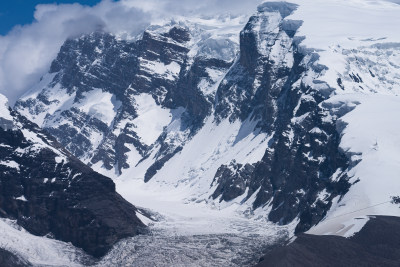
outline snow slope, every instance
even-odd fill
[[[27,260],[32,264],[36,266],[83,266],[80,264],[86,260],[90,260],[83,251],[78,249],[71,244],[44,237],[35,236],[27,232],[13,221],[5,219],[0,219],[0,247],[1,247]]]
[[[332,87],[337,87],[337,79],[351,70],[347,59],[351,57],[351,64],[365,68],[363,75],[368,76],[368,67],[375,74],[374,70],[381,72],[380,65],[390,62],[393,67],[399,66],[398,62],[398,54],[387,51],[389,47],[398,48],[400,41],[400,35],[397,30],[400,23],[400,5],[381,0],[353,0],[349,1],[339,0],[324,1],[320,0],[304,0],[298,1],[294,0],[290,2],[299,4],[299,9],[288,19],[302,20],[303,24],[300,28],[298,34],[306,37],[302,44],[305,48],[317,50],[320,57],[319,63],[329,68],[321,79],[328,82]],[[379,77],[374,77],[384,81],[388,78],[394,78],[392,86],[396,86],[396,94],[400,93],[398,85],[398,71],[387,70]],[[377,87],[376,82],[371,81],[371,84],[366,84],[373,90]],[[357,85],[352,88],[347,88],[346,93],[350,90],[361,91]],[[387,74],[390,77],[381,77]]]
[[[308,232],[315,234],[335,234],[349,236],[360,230],[367,220],[366,215],[387,215],[400,216],[399,206],[391,203],[391,197],[399,195],[400,186],[398,157],[400,140],[398,136],[400,120],[399,118],[400,72],[399,58],[400,54],[400,35],[397,28],[400,23],[400,5],[383,1],[334,1],[293,1],[300,5],[298,9],[290,18],[304,20],[304,22],[298,33],[307,37],[302,44],[309,49],[316,49],[320,58],[317,62],[328,67],[323,76],[319,78],[335,89],[324,105],[338,118],[338,129],[342,135],[340,146],[351,159],[352,165],[347,172],[353,185],[348,193],[341,199],[337,198],[325,220]]]
[[[152,145],[162,133],[164,127],[168,125],[171,121],[172,116],[169,110],[158,106],[150,94],[141,94],[134,97],[135,99],[137,109],[138,117],[132,121],[136,128],[136,132],[143,142],[148,145]]]
[[[160,193],[166,191],[178,191],[183,193],[187,199],[195,199],[201,201],[205,201],[209,198],[210,186],[217,170],[221,165],[234,161],[244,164],[249,163],[254,163],[261,160],[268,145],[268,138],[265,134],[259,133],[254,128],[257,122],[248,121],[243,124],[237,122],[232,124],[227,120],[223,122],[218,126],[214,124],[214,118],[210,117],[207,121],[202,129],[185,146],[182,151],[165,164],[165,166],[148,182],[146,186],[155,190],[160,190]],[[152,156],[151,156],[118,177],[115,177],[116,181],[129,179],[131,177],[143,178],[146,168],[141,167],[152,162]],[[132,194],[135,194],[133,187]]]
[[[400,216],[400,206],[392,203],[392,197],[399,196],[400,188],[400,163],[398,159],[400,148],[400,139],[399,135],[400,127],[400,120],[398,116],[400,112],[400,96],[382,95],[363,95],[351,94],[334,97],[329,101],[355,102],[359,103],[355,109],[344,116],[339,120],[347,125],[343,131],[341,147],[351,158],[355,165],[348,173],[353,184],[348,193],[341,200],[337,199],[332,208],[328,213],[326,219],[308,232],[314,234],[335,234],[349,237],[359,230],[368,220],[367,215],[385,215]]]
[[[330,46],[339,44],[347,48],[354,48],[378,42],[400,42],[400,37],[397,30],[400,20],[398,13],[400,9],[400,5],[382,0],[352,0],[348,1],[342,0],[330,0],[326,1],[320,0],[291,0],[290,2],[298,4],[299,6],[296,12],[288,18],[303,20],[304,22],[302,26],[299,30],[299,34],[307,38],[302,42],[306,47],[318,49],[326,49]]]

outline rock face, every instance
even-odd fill
[[[50,70],[35,89],[17,102],[15,108],[52,134],[74,155],[103,173],[112,176],[140,177],[146,182],[156,180],[174,187],[191,185],[188,199],[199,201],[231,201],[241,196],[241,203],[250,202],[252,209],[269,208],[268,218],[273,222],[287,224],[298,218],[297,231],[305,231],[320,221],[331,207],[333,199],[346,193],[350,186],[346,172],[350,161],[339,148],[340,136],[336,127],[336,119],[323,104],[333,90],[328,84],[318,79],[327,68],[318,63],[318,54],[301,46],[303,37],[296,34],[303,21],[285,19],[298,8],[295,4],[270,2],[261,5],[240,33],[240,39],[235,43],[223,27],[210,29],[187,21],[149,27],[138,40],[124,41],[106,33],[96,33],[69,40],[62,47]]]
[[[111,179],[95,172],[68,152],[52,137],[17,112],[11,111],[10,113],[13,119],[13,129],[0,127],[0,217],[12,219],[31,233],[39,236],[50,235],[57,239],[68,242],[83,249],[88,253],[97,257],[104,255],[110,247],[120,239],[138,234],[145,230],[145,226],[136,216],[136,208],[126,201],[115,192],[115,186]]]
[[[15,255],[8,251],[1,248],[0,249],[0,265],[3,266],[25,267],[32,266],[30,263],[23,259]]]
[[[146,175],[148,180],[177,152],[182,144],[175,144],[168,140],[178,138],[163,131],[163,127],[167,126],[172,119],[179,119],[183,121],[180,131],[183,136],[192,134],[201,126],[206,116],[210,114],[212,108],[213,92],[203,92],[197,87],[199,83],[211,86],[217,82],[218,76],[225,72],[232,64],[229,55],[222,58],[209,58],[201,50],[213,51],[214,47],[207,43],[201,44],[192,41],[196,33],[191,33],[187,27],[172,24],[162,28],[148,29],[139,40],[130,42],[117,39],[109,34],[97,32],[77,39],[68,40],[62,47],[56,59],[51,66],[49,74],[45,75],[38,89],[20,100],[16,105],[16,109],[37,123],[58,139],[69,151],[82,160],[92,165],[98,164],[108,170],[114,170],[119,174],[124,170],[134,166],[143,158],[148,157],[153,146],[157,143],[161,145],[155,161]],[[162,115],[156,126],[149,128],[144,120],[156,120],[160,118],[150,116],[143,119],[139,116],[144,112],[152,112],[147,108],[150,102]],[[200,49],[197,54],[189,55],[190,48]],[[228,44],[225,53],[234,50],[234,45]],[[135,159],[129,159],[129,152],[135,154]],[[147,133],[152,136],[146,138]]]
[[[362,230],[354,236],[349,238],[334,236],[319,236],[303,234],[299,235],[295,241],[287,246],[275,249],[263,257],[257,267],[266,266],[398,266],[400,259],[400,219],[397,217],[389,217],[379,216],[371,219]]]
[[[307,85],[303,80],[306,75],[319,75],[325,67],[317,64],[318,55],[305,51],[299,45],[302,38],[295,34],[302,23],[298,21],[285,20],[284,18],[293,12],[297,6],[289,3],[266,3],[258,7],[258,14],[252,17],[241,34],[241,53],[238,60],[225,77],[217,92],[216,116],[219,121],[228,118],[232,121],[239,119],[244,120],[250,117],[252,120],[259,121],[257,127],[272,137],[267,150],[261,161],[254,164],[252,174],[247,176],[249,190],[248,198],[257,191],[253,207],[257,208],[269,202],[273,206],[268,218],[272,221],[287,224],[299,215],[300,222],[296,231],[304,231],[324,217],[333,198],[346,192],[349,186],[347,179],[343,172],[347,167],[347,159],[339,150],[340,137],[333,122],[324,122],[325,113],[319,104],[328,98],[326,92],[332,90],[325,83],[326,90]],[[334,181],[330,179],[337,170],[340,177]],[[261,32],[262,27],[267,29]]]
[[[234,161],[228,166],[223,165],[219,168],[216,174],[212,185],[218,185],[214,192],[212,196],[215,199],[219,197],[221,201],[230,201],[239,196],[244,194],[249,185],[249,183],[253,177],[252,176],[254,172],[254,166],[249,164],[244,165],[238,164]]]

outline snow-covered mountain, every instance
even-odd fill
[[[15,109],[51,134],[74,155],[100,173],[114,179],[118,191],[131,202],[161,212],[188,212],[189,216],[217,214],[248,217],[253,220],[268,220],[301,232],[311,229],[311,233],[350,236],[366,223],[366,215],[400,215],[400,208],[392,199],[400,194],[400,165],[396,159],[400,149],[398,120],[400,84],[400,37],[396,29],[399,19],[400,6],[386,1],[296,0],[291,2],[268,2],[261,4],[251,18],[224,16],[212,18],[180,17],[150,26],[138,38],[126,40],[101,31],[66,41],[50,69],[36,85],[16,103]],[[185,210],[185,205],[195,210]]]
[[[38,264],[50,264],[52,260],[58,261],[63,250],[67,252],[77,250],[71,245],[53,240],[57,239],[66,242],[70,242],[75,246],[81,248],[87,253],[96,257],[102,256],[120,239],[135,235],[146,230],[145,226],[135,214],[139,211],[115,192],[115,185],[112,180],[95,172],[68,152],[52,137],[17,112],[8,108],[6,98],[0,94],[0,183],[1,193],[0,198],[1,212],[0,230],[2,234],[0,241],[1,247]],[[30,234],[38,236],[45,236],[54,238],[34,237]]]

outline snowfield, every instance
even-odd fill
[[[385,215],[400,216],[400,207],[391,203],[391,197],[400,195],[400,162],[399,158],[400,144],[400,117],[400,96],[384,95],[358,95],[341,95],[331,98],[330,102],[356,102],[360,103],[350,112],[340,119],[346,126],[342,133],[341,147],[352,160],[357,164],[348,172],[353,184],[349,191],[341,200],[337,199],[324,221],[310,230],[309,233],[316,234],[333,234],[345,236],[351,236],[360,229],[368,220],[367,215]]]
[[[341,111],[330,110],[339,118],[338,129],[342,134],[341,147],[351,159],[355,166],[347,172],[353,185],[343,199],[337,199],[328,213],[325,220],[308,232],[314,234],[331,234],[350,236],[361,229],[368,219],[365,215],[387,215],[400,216],[399,206],[391,203],[391,197],[400,195],[400,163],[397,159],[400,154],[399,119],[400,109],[400,35],[397,28],[400,23],[400,5],[379,0],[364,1],[360,0],[348,1],[309,1],[290,1],[299,4],[298,10],[288,18],[304,21],[298,35],[303,35],[307,38],[301,44],[308,49],[316,49],[320,57],[318,63],[329,67],[320,79],[326,82],[330,87],[335,88],[326,104],[333,107],[338,106],[351,112],[342,117]]]

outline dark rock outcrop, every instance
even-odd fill
[[[216,69],[222,72],[227,70],[233,63],[220,59],[189,55],[188,42],[193,38],[187,28],[176,25],[167,27],[165,32],[146,30],[138,41],[118,40],[115,36],[102,32],[97,32],[66,41],[51,66],[49,74],[54,76],[49,84],[44,87],[37,97],[21,100],[16,103],[14,108],[35,121],[36,117],[45,116],[42,127],[50,133],[75,156],[93,165],[99,163],[108,170],[115,168],[119,174],[130,167],[126,155],[132,145],[144,159],[153,147],[137,137],[134,125],[125,121],[132,121],[138,117],[135,96],[142,94],[150,94],[158,105],[164,108],[173,109],[181,108],[182,131],[186,130],[193,135],[203,124],[204,120],[211,113],[214,95],[206,95],[197,87],[204,78],[210,83],[214,83],[206,69]],[[93,91],[99,89],[112,95],[116,110],[116,117],[109,125],[93,116],[77,109],[72,105],[81,101]],[[161,135],[158,141],[162,147],[169,147],[157,154],[155,166],[162,166],[179,147],[164,141],[165,135]],[[70,99],[69,106],[49,112],[48,108],[52,105],[61,105],[58,100],[49,100],[51,95],[60,88],[65,89]],[[172,65],[178,73],[160,73],[159,66],[164,69]],[[159,170],[153,166],[147,176],[147,181]],[[99,143],[93,141],[94,136],[101,139]]]
[[[51,234],[57,239],[71,243],[96,257],[102,256],[120,239],[139,234],[145,232],[145,226],[136,216],[136,208],[116,193],[114,183],[108,178],[95,172],[68,152],[52,137],[16,112],[11,111],[16,125],[13,130],[0,128],[0,217],[14,219],[20,225],[33,234],[41,236]]]
[[[212,185],[218,185],[212,196],[214,200],[215,199],[220,196],[220,202],[225,201],[230,201],[238,196],[243,195],[248,187],[253,175],[254,171],[254,166],[249,164],[244,165],[238,164],[234,160],[229,166],[223,165],[219,168],[216,174]]]
[[[218,89],[215,115],[217,122],[227,118],[232,121],[239,120],[248,120],[259,121],[256,128],[272,136],[268,147],[262,160],[254,165],[252,173],[246,174],[246,183],[249,189],[248,197],[257,194],[253,205],[255,209],[270,203],[272,209],[269,215],[269,220],[282,224],[287,224],[297,217],[301,218],[296,230],[300,232],[305,231],[320,221],[329,209],[334,197],[345,194],[350,186],[344,173],[348,166],[348,158],[339,150],[340,136],[336,128],[336,121],[325,121],[326,111],[319,105],[328,97],[327,92],[332,90],[328,85],[314,81],[313,85],[306,84],[301,80],[309,72],[320,74],[327,68],[317,64],[318,55],[301,47],[301,36],[296,36],[296,32],[301,25],[301,21],[284,20],[298,6],[284,2],[268,2],[259,6],[257,15],[252,16],[240,36],[240,58],[230,70]],[[224,182],[225,188],[220,185],[211,197],[215,198],[220,195],[225,199],[224,195],[231,186],[228,182]],[[231,190],[228,200],[242,195],[245,190],[236,190],[234,194]],[[330,179],[336,171],[339,175],[335,181]],[[223,165],[216,175],[216,180],[223,171]],[[237,181],[233,173],[231,180]],[[260,30],[268,27],[270,31]],[[275,19],[280,14],[281,20]],[[323,199],[319,197],[323,192]]]
[[[316,266],[385,266],[399,266],[400,258],[400,217],[392,217],[378,216],[370,219],[361,231],[350,238],[346,238],[337,236],[320,236],[304,234],[299,235],[294,242],[286,246],[278,248],[265,255],[260,261],[257,267],[272,266],[291,266],[296,267],[305,266],[309,267]]]
[[[18,267],[28,267],[33,265],[29,263],[29,262],[8,251],[4,249],[0,248],[0,266],[9,267],[7,266]]]

